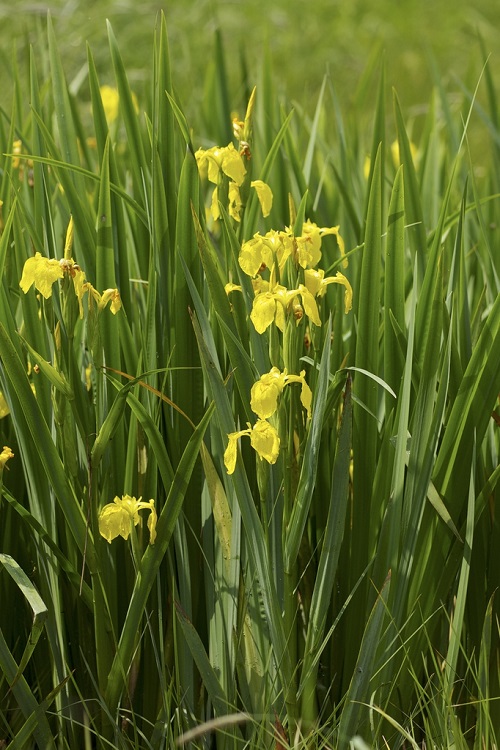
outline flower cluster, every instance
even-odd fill
[[[250,144],[252,133],[252,123],[255,100],[255,87],[249,100],[244,121],[240,121],[237,116],[233,118],[233,134],[239,145],[238,149],[231,143],[224,147],[214,146],[207,149],[199,148],[195,154],[196,159],[201,176],[205,177],[215,186],[212,193],[210,212],[215,222],[220,218],[219,202],[227,196],[228,202],[228,213],[235,221],[240,222],[243,203],[240,189],[245,181],[248,173],[244,163],[251,158]],[[251,180],[250,185],[256,192],[264,218],[268,216],[272,208],[273,196],[270,187],[261,180]]]
[[[289,228],[282,231],[271,231],[262,236],[259,232],[243,244],[239,256],[239,265],[246,274],[251,276],[255,295],[250,317],[258,333],[263,333],[274,322],[280,330],[284,330],[286,312],[292,312],[298,324],[304,313],[316,327],[321,325],[316,298],[324,295],[329,284],[342,284],[345,288],[344,306],[346,314],[352,308],[352,287],[344,274],[337,272],[335,276],[325,277],[323,270],[314,268],[321,259],[322,236],[335,235],[342,258],[343,268],[347,265],[344,245],[338,226],[321,228],[309,220],[303,223],[301,236],[296,237]],[[293,289],[288,289],[279,283],[278,278],[290,258],[297,267],[303,269],[304,283],[300,283]],[[264,279],[262,275],[269,268],[269,279]]]
[[[292,316],[298,326],[305,314],[311,323],[319,327],[321,323],[317,300],[325,295],[327,288],[330,284],[341,284],[345,288],[344,309],[347,314],[352,307],[352,288],[346,276],[340,272],[333,276],[326,277],[323,269],[315,268],[321,259],[322,238],[327,235],[334,235],[341,255],[343,268],[347,267],[344,242],[339,232],[339,226],[320,227],[308,220],[303,223],[301,236],[296,236],[290,228],[280,231],[271,230],[264,235],[257,233],[242,245],[238,259],[242,271],[251,277],[254,294],[250,318],[257,332],[261,335],[274,323],[281,332],[285,331],[287,316]],[[277,429],[267,420],[276,413],[279,398],[287,384],[301,383],[300,401],[307,413],[307,418],[311,418],[312,392],[305,379],[305,369],[298,375],[273,367],[252,386],[250,397],[250,406],[259,419],[254,426],[228,435],[228,444],[223,458],[228,474],[235,472],[238,438],[249,435],[252,446],[260,457],[271,463],[275,463],[279,455],[280,441]],[[296,278],[295,287],[290,289],[280,283],[282,278]],[[242,288],[238,285],[229,282],[225,287],[227,295]],[[285,269],[288,264],[288,275]]]
[[[106,505],[101,509],[98,520],[100,533],[110,544],[116,537],[120,536],[127,540],[131,532],[133,526],[137,526],[140,522],[139,510],[144,509],[149,509],[150,513],[147,523],[150,534],[150,544],[154,544],[156,537],[157,514],[153,500],[146,502],[129,495],[124,495],[120,498],[116,496],[113,502]]]
[[[312,393],[305,379],[305,370],[301,371],[300,375],[290,375],[285,371],[281,372],[278,367],[273,367],[270,372],[266,373],[252,386],[250,404],[253,412],[259,417],[253,428],[249,423],[247,429],[228,434],[228,444],[224,456],[224,461],[228,474],[232,474],[235,470],[237,455],[237,440],[243,436],[249,436],[252,446],[261,459],[265,459],[269,464],[274,464],[278,458],[280,446],[280,439],[276,428],[266,420],[274,415],[278,407],[278,400],[286,385],[293,383],[301,383],[301,390],[300,399],[309,419],[311,415]]]
[[[46,300],[51,296],[54,282],[67,276],[72,279],[74,291],[79,303],[80,318],[83,318],[83,300],[85,293],[89,294],[90,303],[95,302],[99,310],[103,309],[110,303],[111,313],[116,314],[121,307],[121,300],[119,292],[116,288],[107,289],[101,294],[86,280],[85,273],[75,262],[71,257],[67,257],[72,244],[73,232],[73,219],[68,228],[64,257],[60,260],[46,258],[38,252],[25,262],[19,286],[26,295],[33,284]]]
[[[221,147],[215,146],[208,149],[199,148],[195,155],[200,173],[208,178],[209,182],[215,185],[212,195],[211,204],[211,212],[214,222],[220,218],[219,201],[220,197],[219,192],[225,176],[229,178],[228,193],[228,211],[231,217],[239,222],[242,205],[240,190],[247,174],[242,155],[231,142],[227,147]],[[268,185],[260,180],[250,181],[250,186],[255,189],[261,205],[263,215],[268,216],[272,206],[272,192]]]

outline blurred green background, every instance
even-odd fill
[[[89,40],[103,83],[112,83],[113,78],[107,45],[106,18],[110,19],[132,82],[139,95],[149,78],[153,33],[158,12],[164,9],[169,30],[174,78],[179,98],[189,116],[195,116],[202,97],[207,63],[213,56],[215,28],[221,29],[233,96],[237,99],[243,55],[248,67],[250,81],[256,80],[267,50],[276,79],[286,97],[308,107],[318,92],[324,74],[328,69],[343,104],[354,100],[359,89],[365,85],[363,74],[370,60],[384,52],[387,66],[387,82],[396,87],[403,106],[416,108],[428,102],[430,88],[439,79],[449,91],[459,87],[458,78],[473,89],[480,75],[484,57],[478,39],[480,35],[493,66],[498,67],[500,51],[498,0],[348,0],[302,0],[190,0],[167,2],[124,0],[55,0],[49,4],[33,0],[15,2],[0,3],[0,48],[3,91],[8,93],[12,72],[12,48],[16,44],[16,55],[21,67],[27,63],[26,44],[38,45],[37,28],[42,29],[48,7],[51,12],[69,80],[76,90],[84,83],[85,43]]]

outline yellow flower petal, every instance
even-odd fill
[[[267,292],[259,294],[254,298],[252,310],[250,314],[251,319],[257,332],[261,334],[264,333],[274,320],[276,312],[276,302],[274,296],[271,292]]]
[[[220,212],[218,202],[218,190],[217,185],[213,191],[212,195],[211,204],[210,210],[214,221],[217,221],[220,217]]]
[[[231,143],[225,148],[220,150],[222,153],[221,164],[221,168],[224,173],[239,186],[243,183],[246,174],[246,170],[241,156],[232,143]]]
[[[14,455],[12,451],[8,446],[4,446],[2,451],[0,453],[0,475],[3,470],[8,460],[13,459]]]
[[[252,386],[251,393],[251,407],[261,420],[266,419],[276,412],[278,399],[285,385],[285,375],[281,373],[278,368],[273,367],[270,372],[266,373]]]
[[[228,474],[231,475],[235,470],[237,458],[237,441],[241,436],[250,434],[250,429],[245,430],[228,434],[228,441],[229,441],[224,454],[224,462]]]
[[[258,454],[260,458],[265,459],[269,464],[274,464],[279,456],[280,444],[280,440],[276,429],[268,422],[264,420],[258,420],[254,426],[250,434],[251,444]]]
[[[238,185],[234,182],[230,182],[229,187],[228,194],[229,204],[228,208],[230,216],[238,222],[240,221],[240,214],[242,203],[239,189]]]
[[[151,512],[148,518],[147,524],[150,534],[150,544],[153,545],[155,541],[157,534],[156,530],[157,520],[157,515],[156,510],[154,504],[154,500],[150,500],[149,506],[151,510]]]
[[[295,383],[299,383],[302,385],[300,397],[301,402],[304,407],[307,411],[308,418],[311,418],[312,392],[305,379],[305,370],[301,370],[300,375],[285,375],[286,384]]]
[[[262,267],[268,267],[272,266],[274,260],[272,250],[259,233],[256,233],[253,238],[242,244],[238,260],[240,266],[245,273],[252,277],[256,276],[259,271]]]
[[[305,380],[305,371],[301,372],[302,381],[302,385],[300,399],[302,404],[306,410],[308,418],[311,418],[312,412],[312,392],[309,386]]]
[[[324,269],[307,269],[304,271],[305,287],[310,291],[313,296],[315,296],[321,291],[324,275]]]
[[[273,196],[272,192],[270,188],[266,183],[261,180],[255,180],[250,182],[251,187],[255,188],[261,207],[263,216],[266,217],[268,216],[271,210],[273,201]]]
[[[99,310],[103,310],[110,301],[110,309],[113,315],[114,315],[120,310],[122,305],[121,301],[121,297],[118,289],[114,288],[110,288],[103,292],[99,301],[98,306]]]
[[[228,282],[224,288],[227,296],[228,295],[234,291],[238,291],[242,292],[242,288],[241,285],[233,284],[235,283]]]
[[[318,326],[321,326],[321,322],[316,302],[313,296],[306,286],[302,285],[299,285],[298,291],[300,294],[302,299],[302,303],[306,314],[313,323]]]
[[[24,265],[22,277],[19,286],[25,294],[32,285],[47,299],[51,296],[53,283],[57,280],[63,278],[64,272],[59,261],[43,257],[38,251],[35,256],[28,259]]]
[[[85,273],[80,269],[74,273],[73,280],[74,290],[79,302],[79,310],[80,318],[83,318],[83,298],[84,294],[88,291],[88,285],[85,278]]]
[[[340,283],[345,286],[345,293],[344,297],[345,313],[347,314],[352,308],[352,301],[353,293],[351,285],[347,278],[340,272],[336,272],[336,277],[337,283]]]
[[[131,533],[132,523],[135,527],[140,521],[139,510],[145,508],[150,510],[151,514],[148,520],[148,526],[150,533],[150,543],[153,544],[156,537],[156,525],[157,517],[154,505],[154,501],[144,502],[128,495],[125,495],[120,498],[116,496],[113,503],[105,505],[101,510],[98,521],[100,534],[110,543],[115,537],[122,536],[126,541]]]

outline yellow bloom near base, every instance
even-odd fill
[[[224,454],[224,461],[228,475],[235,471],[237,458],[237,442],[240,437],[249,436],[251,441],[252,446],[261,459],[266,460],[269,464],[274,464],[279,456],[280,444],[280,439],[276,430],[269,422],[259,419],[252,428],[248,423],[248,429],[228,434],[228,445]]]
[[[156,530],[157,516],[153,500],[146,502],[142,501],[142,498],[137,499],[129,495],[125,495],[120,498],[116,496],[113,503],[109,503],[102,508],[100,512],[98,521],[100,534],[110,543],[116,538],[121,535],[126,541],[131,533],[132,525],[137,526],[140,522],[139,510],[144,509],[149,509],[150,513],[147,524],[150,534],[150,544],[154,544],[156,536]]]
[[[8,460],[12,459],[15,456],[10,447],[4,446],[2,451],[0,453],[0,476]]]
[[[274,414],[278,406],[278,399],[283,391],[285,386],[292,383],[299,383],[302,385],[300,398],[302,404],[307,411],[308,418],[311,416],[312,392],[305,380],[305,370],[301,371],[300,375],[288,375],[286,371],[281,372],[277,367],[273,367],[270,372],[266,373],[252,386],[251,393],[251,400],[250,404],[252,409],[261,420],[265,420]]]

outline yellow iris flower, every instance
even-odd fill
[[[0,477],[2,473],[8,460],[14,457],[12,450],[8,446],[4,446],[2,451],[0,453]]]
[[[262,421],[268,418],[276,411],[278,399],[286,385],[292,383],[302,383],[300,399],[302,404],[307,411],[308,418],[311,416],[312,392],[305,379],[305,370],[301,370],[300,375],[288,375],[286,371],[281,372],[278,367],[273,367],[270,372],[266,373],[252,386],[251,393],[251,400],[250,404],[252,409]]]
[[[229,188],[229,203],[228,210],[233,219],[240,222],[240,213],[242,206],[242,202],[240,194],[240,188],[244,181],[247,171],[244,164],[242,153],[235,149],[234,145],[231,143],[224,147],[215,146],[208,149],[198,149],[195,154],[200,174],[207,177],[209,181],[215,185],[212,195],[210,211],[215,222],[221,217],[218,204],[219,198],[218,190],[224,175],[230,179]],[[269,214],[272,204],[272,193],[268,185],[260,180],[251,181],[251,185],[256,190],[264,217]]]
[[[306,287],[313,296],[322,296],[326,293],[327,285],[334,283],[343,285],[345,288],[344,302],[346,315],[352,308],[352,298],[353,294],[351,285],[347,278],[342,273],[337,272],[335,277],[324,277],[324,270],[320,269],[305,269],[304,274]]]
[[[221,173],[226,175],[240,187],[246,174],[246,170],[241,156],[232,143],[224,147],[215,146],[205,150],[201,148],[196,151],[195,156],[201,173],[207,172],[208,180],[214,184],[219,184]]]
[[[253,180],[250,184],[256,191],[261,207],[263,216],[266,217],[268,216],[272,208],[273,196],[272,192],[270,188],[266,183],[261,180]]]
[[[261,459],[266,460],[269,464],[274,464],[279,456],[280,444],[280,440],[277,431],[269,422],[259,419],[252,428],[248,423],[248,429],[228,434],[229,442],[224,454],[224,461],[228,474],[232,474],[235,470],[237,457],[237,442],[240,437],[249,435],[252,446]]]
[[[250,317],[257,332],[261,334],[274,322],[283,333],[285,322],[285,311],[292,305],[296,305],[300,296],[304,312],[315,325],[321,326],[317,304],[313,296],[306,286],[300,284],[297,289],[289,290],[279,284],[275,284],[266,291],[260,292],[254,297],[253,306]],[[301,320],[299,315],[296,320]]]
[[[154,504],[154,499],[147,502],[142,501],[142,498],[137,499],[129,495],[125,495],[120,498],[116,496],[113,503],[109,503],[102,508],[100,512],[98,521],[100,534],[110,543],[116,538],[121,535],[126,541],[131,533],[132,524],[136,527],[140,522],[139,510],[143,509],[147,509],[151,510],[147,523],[150,534],[150,544],[154,544],[156,536],[157,513]]]
[[[287,259],[293,253],[293,236],[287,232],[271,230],[263,236],[257,233],[249,240],[242,245],[239,255],[238,261],[240,266],[245,273],[251,277],[255,277],[259,271],[266,267],[271,269],[276,258],[279,268],[283,267]]]
[[[84,271],[76,264],[72,258],[64,258],[60,260],[49,259],[36,252],[35,256],[28,259],[25,263],[19,288],[26,294],[33,284],[46,300],[51,296],[53,283],[67,275],[72,278],[74,290],[79,302],[80,319],[83,317],[83,297],[88,291],[97,303],[100,311],[111,301],[110,309],[114,315],[121,308],[121,298],[117,289],[107,289],[102,295],[86,280]]]

